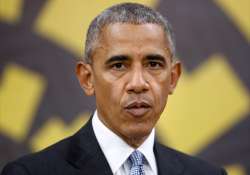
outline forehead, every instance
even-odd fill
[[[118,23],[114,23],[116,24],[111,24],[103,28],[99,41],[99,48],[107,50],[111,52],[112,51],[124,50],[128,49],[132,51],[131,49],[138,50],[136,51],[149,49],[154,50],[164,50],[169,49],[169,45],[165,34],[163,29],[160,25],[148,23],[149,24],[138,24]]]
[[[151,41],[156,40],[160,40],[164,41],[165,39],[164,31],[160,25],[148,23],[146,24],[139,24],[119,23],[114,23],[116,24],[111,24],[104,27],[101,34],[100,39],[101,37],[101,41],[107,41],[111,42],[115,41],[124,42],[129,41],[130,43],[132,38],[134,41],[147,40]]]
[[[128,37],[132,37],[136,39],[139,37],[150,38],[156,38],[164,36],[164,32],[161,26],[157,24],[145,23],[147,24],[139,24],[121,23],[114,23],[116,24],[111,24],[104,27],[104,29],[102,33],[102,36],[106,37],[108,34],[108,36],[112,35],[112,36],[117,38],[118,39],[123,39]]]

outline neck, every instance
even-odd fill
[[[123,138],[122,136],[122,138],[127,144],[136,149],[141,145],[142,145],[142,144],[146,139],[148,136],[146,136],[142,138]]]
[[[143,144],[143,142],[147,139],[150,134],[149,132],[147,135],[140,136],[142,135],[138,136],[139,135],[135,136],[131,136],[133,137],[126,136],[110,127],[109,126],[102,117],[99,117],[100,115],[98,112],[98,117],[100,121],[108,128],[114,133],[124,140],[127,144],[136,149]]]

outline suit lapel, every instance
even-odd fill
[[[154,150],[156,158],[158,170],[158,174],[161,175],[179,175],[183,172],[183,168],[184,168],[182,164],[178,159],[174,151],[168,148],[163,146],[156,142],[154,146]]]
[[[112,171],[98,143],[96,138],[92,127],[91,118],[84,127],[81,128],[76,134],[71,137],[70,142],[70,146],[67,158],[67,161],[76,168],[79,173],[83,175],[87,174],[104,175],[112,175]],[[180,175],[183,170],[183,165],[178,159],[174,151],[159,144],[159,143],[155,142],[154,151],[156,158],[158,170],[158,175]]]
[[[72,137],[70,149],[68,156],[68,161],[83,174],[108,175],[112,175],[112,172],[106,159],[98,143],[93,131],[92,124],[91,122],[92,118],[91,118],[84,127],[73,136]]]

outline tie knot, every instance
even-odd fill
[[[129,160],[131,161],[133,167],[134,166],[142,166],[143,164],[144,155],[140,152],[140,151],[136,150],[129,156]]]

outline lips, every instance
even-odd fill
[[[129,113],[131,115],[136,117],[140,117],[143,116],[150,110],[151,106],[148,102],[142,101],[135,101],[131,102],[127,105],[125,107],[125,111]]]

